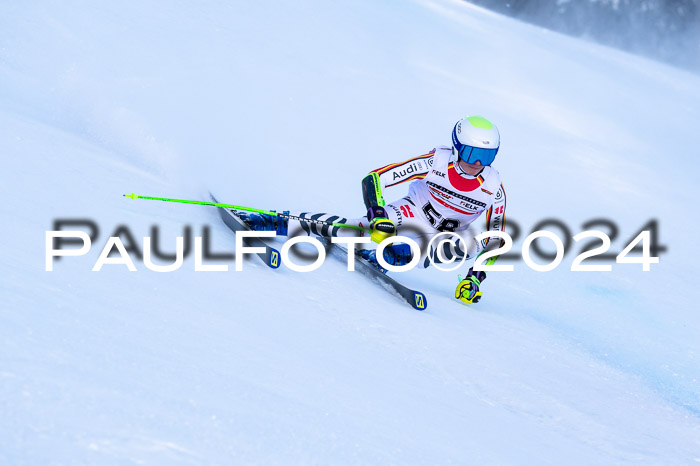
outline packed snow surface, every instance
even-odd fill
[[[690,464],[700,461],[700,326],[697,264],[698,130],[700,126],[700,77],[622,52],[552,33],[453,0],[293,2],[96,2],[92,1],[4,2],[0,6],[0,180],[3,187],[0,336],[0,464],[14,464]],[[359,181],[370,170],[419,155],[448,142],[453,123],[467,114],[482,114],[498,124],[503,144],[495,163],[508,194],[507,220],[522,227],[514,251],[541,219],[560,219],[574,235],[589,228],[610,232],[605,225],[583,226],[593,219],[608,219],[620,229],[609,251],[618,254],[649,220],[658,220],[658,243],[668,248],[648,273],[638,264],[614,264],[611,272],[571,272],[570,267],[582,244],[574,244],[554,272],[538,272],[515,260],[513,272],[490,272],[480,304],[464,307],[453,298],[458,273],[416,269],[396,277],[428,296],[428,311],[418,312],[362,275],[346,271],[344,262],[329,258],[317,272],[273,271],[252,257],[242,271],[214,272],[195,272],[191,253],[177,272],[156,273],[135,258],[136,273],[119,264],[91,271],[108,237],[123,225],[139,244],[157,226],[160,249],[172,253],[188,225],[197,237],[209,226],[212,252],[233,253],[236,242],[213,208],[123,198],[125,193],[206,201],[209,189],[223,202],[266,209],[337,213],[350,218],[364,214]],[[45,235],[57,219],[91,219],[100,230],[87,256],[57,259],[52,272],[45,271]],[[386,191],[388,201],[406,195],[403,185]]]

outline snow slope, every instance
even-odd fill
[[[0,464],[446,464],[686,464],[700,461],[700,376],[697,272],[696,136],[700,121],[700,77],[665,65],[528,26],[455,0],[296,2],[129,2],[106,4],[73,0],[0,4],[0,128],[3,198],[0,335]],[[330,258],[318,272],[303,274],[246,261],[243,271],[195,273],[192,256],[178,272],[156,274],[137,261],[137,273],[115,265],[90,272],[109,233],[125,224],[139,241],[157,224],[163,248],[169,252],[187,224],[197,236],[209,224],[214,252],[233,252],[233,237],[210,208],[124,199],[124,193],[205,200],[209,188],[224,202],[268,208],[363,214],[358,180],[371,169],[416,155],[448,141],[452,124],[466,114],[484,114],[499,124],[503,145],[496,162],[508,192],[508,215],[529,232],[542,218],[559,218],[577,234],[588,219],[612,218],[621,230],[611,249],[617,253],[648,219],[658,218],[661,242],[669,248],[647,274],[639,266],[620,264],[607,273],[569,272],[576,246],[554,272],[538,273],[516,261],[514,272],[489,274],[479,306],[465,307],[454,302],[455,273],[409,271],[400,278],[427,293],[430,309],[420,313]],[[93,218],[101,233],[88,256],[59,260],[53,272],[44,272],[44,236],[57,218]],[[389,199],[405,195],[401,186],[386,194]]]

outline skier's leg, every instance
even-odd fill
[[[437,233],[428,239],[429,246],[426,246],[426,251],[422,258],[425,262],[424,266],[445,264],[444,267],[449,268],[455,264],[461,262],[465,262],[474,258],[483,250],[482,244],[474,239],[477,234],[471,227],[461,231],[453,232]],[[440,237],[436,238],[439,233]]]
[[[368,222],[366,217],[352,218],[348,218],[336,215],[324,213],[300,212],[296,213],[292,213],[292,217],[289,221],[289,236],[297,236],[310,235],[325,237],[356,237],[365,236],[365,230],[368,226]],[[348,228],[337,225],[340,224],[350,225],[361,229]]]
[[[481,244],[475,241],[474,237],[476,234],[471,228],[456,232],[441,232],[435,229],[425,216],[422,210],[418,208],[408,196],[384,206],[388,217],[397,227],[397,234],[411,238],[418,243],[421,254],[418,266],[426,269],[430,264],[453,263],[461,260],[466,255],[465,261],[476,257],[482,250]],[[383,256],[387,263],[394,265],[406,265],[412,258],[412,252],[409,245],[404,243],[395,243],[385,248]],[[366,255],[373,256],[369,251]]]
[[[422,268],[426,267],[427,247],[429,240],[437,231],[428,221],[421,210],[417,208],[411,198],[407,196],[388,204],[384,207],[388,218],[393,221],[397,228],[397,234],[414,240],[419,246],[421,257],[418,264]],[[397,242],[384,247],[383,258],[389,265],[402,266],[407,264],[413,259],[413,251],[408,243]],[[377,262],[375,249],[366,249],[360,252],[363,257],[381,268]]]
[[[345,224],[365,228],[368,222],[365,217],[350,219],[332,214],[304,212],[283,212],[284,216],[274,216],[266,214],[243,212],[237,213],[252,231],[274,231],[280,236],[308,236],[312,235],[326,237],[338,236],[351,237],[356,237],[364,235],[362,230],[338,226],[337,224]]]

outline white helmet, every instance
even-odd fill
[[[500,137],[499,132],[496,126],[484,117],[478,116],[469,116],[456,123],[452,133],[452,139],[453,147],[460,159],[470,164],[476,163],[478,161],[484,166],[490,165],[494,160],[500,145]]]

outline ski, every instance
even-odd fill
[[[373,265],[355,252],[355,263],[360,266],[355,269],[374,279],[387,287],[399,295],[416,310],[423,311],[427,308],[427,300],[425,296],[422,292],[408,288],[391,277],[383,273]],[[326,238],[321,238],[325,243],[328,250],[339,259],[347,261],[348,251]]]
[[[427,308],[427,299],[423,293],[409,288],[379,270],[373,265],[356,253],[355,260],[359,267],[355,268],[362,273],[373,278],[400,296],[415,309],[422,311]],[[280,252],[260,239],[255,237],[242,239],[246,246],[264,248],[265,251],[257,254],[264,263],[275,270],[280,266]],[[225,224],[234,232],[244,231],[250,230],[240,218],[237,210],[226,207],[217,207],[220,215]],[[332,254],[341,259],[347,259],[348,251],[336,244],[332,243],[329,238],[318,238],[325,243],[327,248]],[[218,203],[214,195],[210,193],[211,201]]]
[[[259,238],[252,237],[243,239],[243,243],[247,246],[252,247],[262,247],[266,251],[256,254],[265,264],[271,268],[276,269],[280,267],[280,254],[278,250],[268,245]],[[224,223],[234,232],[243,231],[249,231],[249,229],[240,218],[237,211],[233,209],[222,207],[217,207],[220,215]],[[218,203],[218,201],[212,193],[209,193],[213,202]]]

